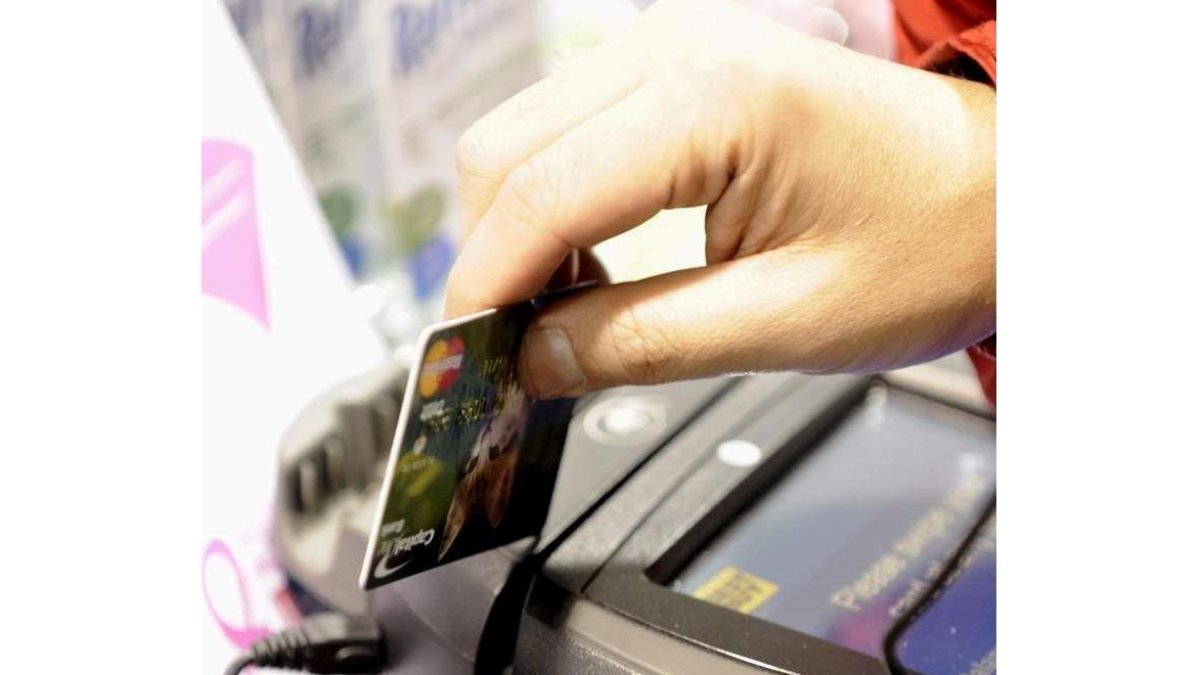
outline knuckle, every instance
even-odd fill
[[[504,214],[514,220],[531,224],[553,223],[557,209],[557,183],[554,172],[550,170],[545,161],[535,156],[512,171],[505,180],[496,203],[498,207],[504,209]]]
[[[707,89],[711,82],[713,77],[720,75],[723,60],[721,56],[712,52],[687,49],[674,57],[671,65],[673,72],[671,78],[666,78],[664,82],[673,93],[688,93],[693,97],[696,93],[694,87],[702,87]]]
[[[740,53],[723,61],[718,69],[714,69],[707,81],[710,86],[710,95],[728,97],[724,100],[736,100],[749,94],[761,76],[758,65],[744,53]]]
[[[669,378],[674,364],[673,355],[676,351],[665,333],[650,327],[657,324],[644,314],[648,311],[635,305],[627,305],[619,310],[609,324],[609,336],[616,364],[626,380],[632,383],[643,384],[662,382]]]
[[[482,140],[478,125],[474,125],[464,132],[457,142],[455,152],[457,170],[460,180],[465,182],[479,180],[485,177],[487,173],[486,166],[487,153]]]
[[[714,110],[726,111],[745,109],[749,102],[763,95],[761,82],[762,74],[752,59],[744,55],[722,55],[690,53],[679,57],[672,66],[672,77],[661,78],[658,83],[667,98],[679,105],[688,105],[680,114],[690,113],[711,120]]]

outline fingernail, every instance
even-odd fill
[[[532,395],[538,398],[553,398],[584,384],[586,379],[577,362],[569,340],[564,332],[557,328],[535,329],[526,334],[522,347],[523,367],[526,377],[525,385]]]

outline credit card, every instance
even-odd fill
[[[539,533],[545,522],[575,399],[535,401],[526,394],[515,375],[520,344],[537,308],[549,298],[542,298],[433,325],[424,331],[418,344],[418,357],[410,374],[377,511],[360,577],[360,586],[367,590]]]

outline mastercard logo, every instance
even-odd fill
[[[449,340],[441,339],[434,342],[427,351],[420,371],[419,382],[419,390],[422,397],[429,397],[446,391],[452,386],[459,376],[463,360],[464,344],[460,337],[456,336]]]

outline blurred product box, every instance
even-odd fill
[[[385,220],[393,235],[392,250],[407,271],[413,297],[433,311],[426,320],[439,318],[445,275],[455,256],[461,220],[457,196],[455,150],[458,138],[475,120],[538,78],[539,66],[535,7],[531,0],[394,0],[375,5],[380,13],[372,24],[381,31],[385,49],[375,52],[374,70],[381,123],[384,171],[387,178]]]
[[[360,285],[359,298],[375,325],[394,346],[409,343],[426,323],[440,316],[445,277],[454,258],[459,229],[455,157],[456,140],[474,120],[537,78],[539,70],[537,15],[534,0],[225,0],[229,11],[289,134],[350,269]]]

